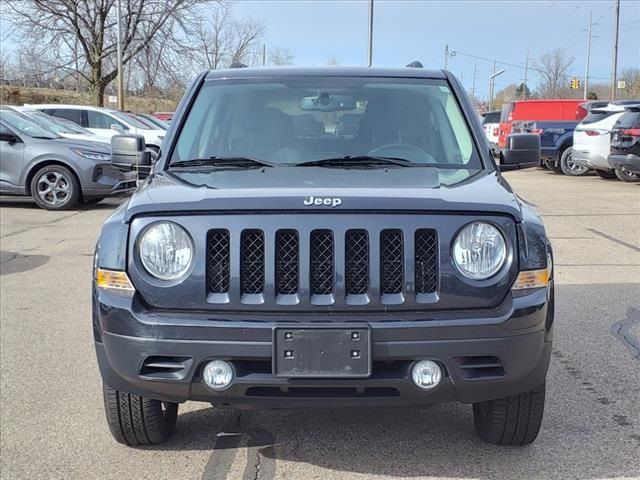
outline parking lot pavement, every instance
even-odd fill
[[[182,406],[175,437],[163,447],[130,449],[113,442],[104,419],[99,375],[93,350],[90,317],[90,283],[93,248],[102,222],[119,201],[110,199],[93,208],[55,213],[39,210],[28,200],[0,199],[0,348],[0,474],[1,478],[229,479],[448,478],[500,479],[531,478],[640,478],[640,185],[592,178],[568,178],[536,169],[507,174],[516,192],[538,207],[553,240],[556,259],[557,307],[554,351],[548,379],[547,407],[541,433],[535,444],[524,448],[495,447],[481,443],[474,434],[470,405],[447,404],[425,409],[403,408],[296,411],[292,410],[241,412],[215,410],[205,404],[193,403]]]

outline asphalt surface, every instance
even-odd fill
[[[474,434],[470,405],[446,404],[426,409],[397,408],[301,411],[290,410],[245,412],[215,410],[206,404],[192,403],[181,406],[176,435],[168,444],[156,448],[132,449],[117,444],[109,434],[103,413],[100,379],[93,350],[90,314],[90,283],[93,249],[101,224],[119,201],[108,200],[92,208],[56,213],[39,210],[30,200],[0,199],[0,342],[0,478],[51,479],[283,479],[444,478],[503,479],[548,478],[585,479],[640,478],[640,184],[625,184],[593,177],[570,178],[536,170],[507,174],[516,192],[539,208],[553,241],[556,255],[557,308],[554,350],[548,380],[546,412],[540,436],[533,445],[519,449],[484,445]]]

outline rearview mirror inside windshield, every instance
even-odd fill
[[[327,92],[323,92],[316,96],[303,97],[300,103],[300,109],[307,111],[320,111],[327,112],[352,110],[356,108],[356,102],[353,97],[344,95],[332,95]]]

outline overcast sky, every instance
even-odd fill
[[[477,68],[476,89],[481,98],[487,94],[488,76],[493,70],[493,61],[470,58],[471,55],[523,66],[498,65],[507,71],[497,79],[496,91],[510,83],[519,83],[524,76],[524,66],[527,50],[532,60],[553,48],[564,48],[575,60],[570,73],[580,78],[584,77],[589,10],[593,11],[593,21],[598,23],[593,29],[591,72],[592,82],[605,81],[611,77],[615,0],[497,1],[375,0],[373,66],[400,66],[417,59],[429,68],[443,68],[445,44],[457,53],[449,61],[449,69],[461,78],[468,89],[472,88],[474,64]],[[288,47],[294,52],[296,65],[323,65],[334,56],[343,65],[365,65],[367,57],[368,0],[239,0],[234,7],[235,16],[250,16],[262,20],[267,28],[266,46]],[[640,0],[622,0],[620,12],[619,71],[627,67],[640,67]],[[531,71],[529,77],[535,86],[537,79]]]

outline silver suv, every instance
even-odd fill
[[[101,143],[61,138],[55,133],[42,127],[23,114],[3,108],[0,112],[0,195],[31,195],[39,207],[50,210],[59,210],[68,209],[80,202],[95,203],[107,196],[129,192],[136,187],[136,172],[124,172],[114,167],[111,162],[111,154],[109,146]]]

